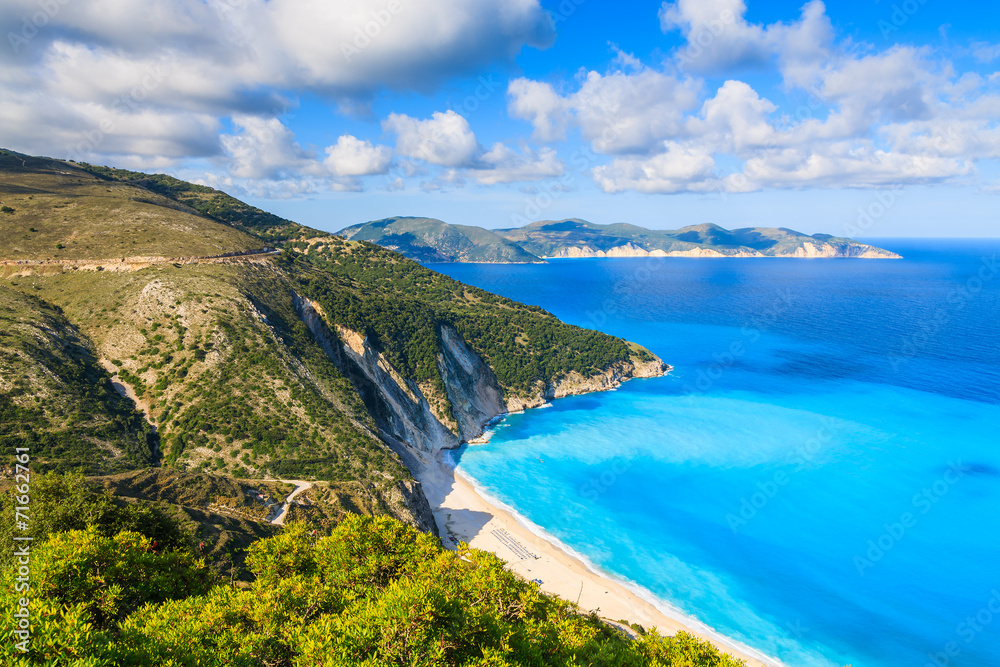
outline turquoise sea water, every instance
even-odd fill
[[[714,629],[793,666],[999,666],[1000,660],[1000,269],[995,265],[998,241],[885,241],[881,244],[905,255],[902,261],[753,259],[708,260],[664,259],[561,260],[544,265],[432,265],[459,280],[547,309],[566,321],[619,335],[647,346],[676,368],[668,377],[628,382],[616,391],[555,400],[552,407],[509,416],[496,428],[491,442],[457,451],[458,468],[498,498],[607,572],[623,577]]]

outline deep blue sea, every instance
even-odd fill
[[[904,255],[904,260],[698,259],[687,258],[556,260],[544,265],[431,265],[454,278],[548,310],[565,321],[638,341],[675,367],[669,377],[629,381],[616,391],[555,400],[551,407],[506,417],[489,443],[457,451],[458,467],[481,486],[601,569],[633,583],[715,630],[795,667],[1000,666],[1000,269],[1000,240],[890,240],[877,242]]]

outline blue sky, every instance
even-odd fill
[[[849,236],[999,236],[998,205],[1000,194],[1000,8],[968,2],[765,2],[750,0],[684,0],[653,2],[498,0],[9,0],[0,7],[0,145],[21,151],[165,173],[217,187],[273,212],[328,231],[391,215],[417,215],[496,228],[567,217],[669,228],[710,221],[727,227],[777,226]]]

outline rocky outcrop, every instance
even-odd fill
[[[444,446],[457,446],[460,442],[432,413],[427,402],[415,384],[402,378],[382,356],[370,346],[363,336],[344,327],[337,327],[336,333],[326,324],[319,305],[296,294],[294,301],[296,310],[326,354],[349,379],[379,427],[382,438],[401,458],[407,467],[413,471],[420,457]],[[405,507],[409,516],[400,516],[395,512],[396,518],[415,525],[430,532],[436,532],[433,514],[425,495],[416,480],[406,480],[396,484],[397,506]]]
[[[602,373],[587,377],[575,372],[566,375],[539,389],[537,393],[530,396],[522,397],[513,396],[506,399],[507,411],[514,412],[543,405],[550,400],[569,396],[614,389],[629,379],[657,377],[667,373],[673,368],[657,358],[650,361],[622,361],[614,363]]]
[[[900,259],[901,256],[893,252],[873,246],[857,243],[815,243],[805,242],[790,255],[785,256],[803,257],[832,258],[890,259]]]
[[[395,487],[390,494],[390,501],[396,501],[397,506],[405,507],[408,511],[409,516],[397,517],[405,523],[413,525],[426,532],[437,533],[437,527],[433,512],[419,482],[415,480],[402,480],[396,483]]]
[[[402,377],[391,364],[358,333],[338,325],[337,332],[342,342],[341,358],[345,360],[349,376],[359,390],[367,406],[381,427],[419,452],[432,452],[444,446],[458,446],[458,438],[433,413],[428,402],[415,382]]]

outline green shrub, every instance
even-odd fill
[[[150,539],[129,531],[107,538],[93,529],[60,533],[38,546],[33,562],[35,619],[32,655],[18,657],[9,642],[0,650],[8,665],[55,664],[129,666],[193,666],[378,667],[395,664],[409,667],[496,666],[735,667],[742,664],[683,632],[666,640],[652,631],[633,641],[568,602],[547,595],[507,569],[498,557],[460,545],[458,552],[445,551],[435,539],[391,519],[348,515],[327,537],[318,538],[305,526],[291,523],[281,535],[253,543],[247,560],[258,578],[245,590],[224,583],[208,589],[211,579],[202,562],[183,552],[154,550]],[[6,609],[14,605],[9,569],[0,596]],[[0,633],[13,630],[11,615],[0,617]]]

